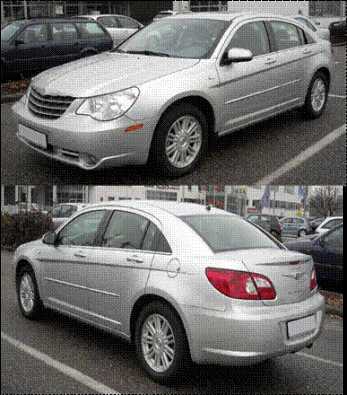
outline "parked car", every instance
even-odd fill
[[[159,20],[164,18],[181,14],[185,13],[189,13],[191,12],[190,10],[182,11],[164,10],[166,11],[161,11],[153,18],[153,22],[159,21]]]
[[[179,176],[191,171],[199,162],[208,148],[209,135],[221,136],[293,108],[303,107],[309,117],[316,118],[322,114],[327,102],[330,83],[334,67],[331,45],[298,22],[277,16],[245,15],[225,13],[192,13],[165,18],[142,29],[114,50],[89,59],[84,59],[44,72],[33,79],[26,95],[13,107],[18,123],[18,137],[26,145],[46,156],[88,170],[104,167],[146,163],[151,160],[159,171],[172,176]]]
[[[53,208],[49,214],[52,219],[53,229],[54,230],[67,221],[67,219],[77,212],[80,211],[89,206],[89,204],[83,203],[63,203],[57,205]]]
[[[341,224],[324,234],[315,234],[308,237],[285,243],[286,247],[292,250],[298,251],[312,256],[314,261],[317,277],[318,285],[323,288],[339,292],[343,292],[343,224]]]
[[[327,217],[315,230],[316,233],[322,234],[327,232],[331,229],[342,223],[343,223],[343,217],[341,216],[336,216],[334,217]]]
[[[280,355],[295,352],[313,344],[321,330],[324,313],[324,298],[318,293],[312,258],[297,252],[288,251],[283,245],[248,221],[222,210],[195,204],[157,201],[125,201],[95,206],[81,211],[54,232],[47,233],[42,239],[20,246],[15,253],[15,268],[18,300],[22,314],[29,319],[39,317],[42,307],[49,307],[110,331],[135,344],[139,361],[151,378],[163,383],[171,379],[184,369],[190,358],[197,363],[247,365]]]
[[[9,23],[1,29],[1,65],[2,81],[9,73],[28,73],[40,71],[68,62],[109,50],[113,47],[112,39],[105,29],[100,25],[93,21],[89,21],[76,19],[54,18],[47,18],[43,19],[37,19],[21,20]],[[40,100],[36,103],[40,108]]]
[[[280,221],[282,225],[282,237],[302,237],[311,234],[313,231],[309,221],[308,222],[307,218],[301,217],[285,217]]]
[[[347,33],[346,19],[343,20],[331,23],[329,27],[330,31],[331,39],[334,43],[346,43]]]
[[[330,41],[330,30],[327,28],[323,28],[319,26],[317,22],[306,16],[300,15],[298,15],[293,17],[293,18],[306,26],[314,32],[319,35],[322,39]]]
[[[120,44],[133,34],[143,27],[141,23],[134,19],[130,17],[122,15],[100,14],[102,15],[83,15],[79,18],[91,19],[96,21],[102,25],[108,31],[112,38],[115,46]]]
[[[265,214],[252,214],[247,217],[247,220],[260,226],[268,232],[270,233],[280,241],[281,241],[282,226],[277,216],[273,215]]]

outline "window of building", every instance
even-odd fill
[[[342,7],[344,2],[342,1],[310,1],[309,4],[309,10],[310,16],[317,17],[336,17],[343,16],[343,12]]]
[[[227,1],[190,1],[190,7],[191,11],[197,12],[210,11],[226,11],[228,10],[228,6]]]
[[[5,185],[4,188],[4,205],[15,205],[15,185]]]
[[[146,199],[151,200],[164,200],[177,201],[177,194],[176,192],[160,191],[152,190],[148,190],[150,191],[146,191]]]

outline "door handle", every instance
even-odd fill
[[[126,260],[127,262],[132,263],[143,263],[144,261],[136,256],[131,256],[133,257],[127,257]]]
[[[83,258],[86,258],[87,256],[88,255],[80,251],[76,252],[74,254],[75,257]]]
[[[266,65],[270,65],[276,63],[277,61],[277,59],[273,58],[268,58],[265,63]]]

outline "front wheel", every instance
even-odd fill
[[[29,266],[24,266],[20,271],[17,277],[16,285],[17,291],[17,297],[20,309],[23,316],[29,319],[36,319],[40,317],[42,313],[43,307],[39,294],[35,276],[32,270]]]
[[[306,115],[311,119],[315,119],[320,117],[324,111],[328,101],[329,85],[327,78],[323,72],[317,72],[314,76],[310,84],[307,94],[305,102],[304,110]]]
[[[198,108],[188,103],[175,105],[164,114],[157,127],[153,138],[151,150],[151,156],[160,171],[166,175],[173,176],[181,176],[191,171],[199,162],[207,150],[208,138],[208,125],[206,117]]]
[[[152,379],[162,384],[172,382],[186,366],[189,359],[189,352],[185,332],[181,322],[174,310],[164,303],[155,301],[144,307],[137,321],[135,331],[135,341],[137,356],[143,368]]]

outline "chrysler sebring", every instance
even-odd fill
[[[310,347],[320,334],[324,315],[324,299],[317,290],[316,276],[311,257],[288,250],[269,234],[240,217],[218,209],[187,203],[144,201],[125,201],[90,207],[78,213],[54,232],[47,233],[42,239],[20,246],[15,252],[15,274],[19,307],[24,316],[31,319],[39,317],[44,307],[51,308],[112,332],[135,344],[139,361],[149,376],[160,382],[171,380],[192,360],[197,363],[247,365]]]
[[[179,176],[192,170],[207,151],[209,136],[221,136],[293,108],[302,107],[309,117],[320,117],[326,105],[334,66],[331,44],[297,21],[276,16],[218,13],[196,13],[168,17],[149,25],[109,52],[51,69],[34,77],[26,95],[13,107],[18,120],[18,139],[46,156],[86,169],[131,164],[145,164],[150,158],[158,170],[168,175]]]

